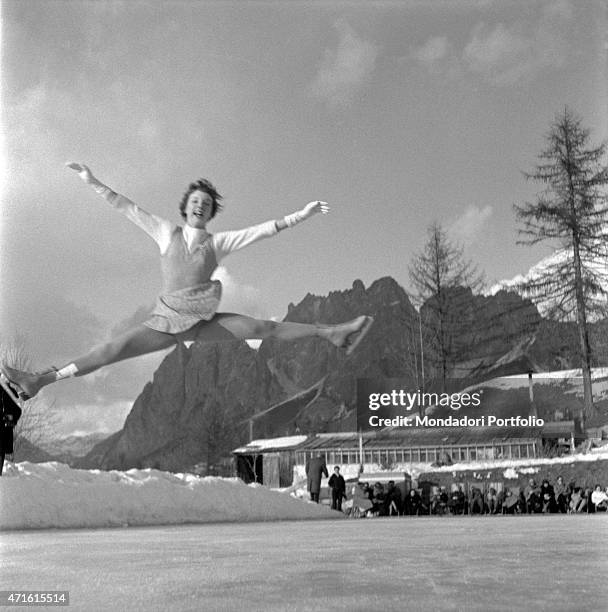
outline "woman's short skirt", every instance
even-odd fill
[[[147,327],[164,333],[177,334],[186,331],[201,321],[210,321],[217,311],[220,302],[222,287],[220,281],[214,280],[195,286],[162,295],[158,298],[156,305],[149,318],[144,323]]]

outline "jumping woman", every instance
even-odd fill
[[[115,192],[95,178],[87,166],[79,163],[67,163],[68,167],[77,172],[79,177],[114,208],[123,214],[155,240],[160,250],[162,285],[162,292],[148,320],[105,344],[99,345],[58,369],[53,368],[37,373],[21,371],[3,364],[0,369],[4,388],[8,385],[24,400],[34,397],[42,388],[61,379],[88,374],[106,365],[168,348],[182,341],[214,341],[276,338],[280,340],[293,340],[314,336],[323,338],[350,354],[364,337],[374,320],[368,316],[361,316],[344,324],[328,325],[260,320],[238,314],[217,312],[221,295],[221,283],[211,277],[219,262],[228,254],[291,227],[319,213],[326,214],[329,210],[327,203],[319,201],[310,202],[303,209],[282,218],[236,231],[208,233],[205,227],[220,209],[221,196],[209,181],[202,179],[190,184],[181,201],[179,211],[186,224],[181,227],[147,212],[125,197]]]

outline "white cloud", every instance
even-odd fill
[[[500,23],[492,27],[483,23],[477,24],[473,29],[470,40],[464,48],[462,60],[465,67],[471,72],[498,86],[510,86],[520,82],[528,82],[543,70],[558,68],[565,62],[568,52],[568,39],[566,35],[572,19],[572,8],[568,2],[552,2],[544,5],[537,20],[531,24],[519,22],[509,25]]]
[[[238,282],[229,272],[227,268],[223,266],[219,266],[213,274],[213,278],[221,281],[222,285],[222,293],[221,310],[224,312],[232,312],[258,318],[267,319],[268,315],[262,306],[263,301],[260,291],[255,287]]]
[[[446,59],[450,51],[451,46],[447,38],[442,36],[430,38],[427,42],[420,47],[416,48],[413,53],[414,57],[422,64],[430,68],[434,66],[439,62]]]
[[[533,51],[532,46],[532,41],[501,24],[491,29],[484,24],[478,24],[473,31],[471,39],[465,48],[463,54],[464,61],[470,71],[484,75],[498,84],[511,84],[517,81],[528,70]]]
[[[431,74],[437,76],[441,76],[452,80],[461,78],[462,74],[461,62],[453,45],[447,37],[443,36],[436,36],[428,39],[425,43],[418,47],[413,48],[409,55],[401,59],[408,60],[412,58]]]
[[[338,45],[334,48],[326,49],[323,61],[312,85],[312,89],[314,94],[328,101],[331,105],[338,106],[349,104],[357,93],[368,83],[375,68],[378,52],[378,48],[375,44],[360,37],[346,21],[340,20],[335,25],[339,35]]]
[[[436,36],[429,39],[421,46],[414,49],[410,55],[432,73],[453,77],[462,75],[465,70],[499,87],[528,82],[544,70],[558,68],[563,65],[570,53],[568,33],[573,24],[573,11],[570,3],[564,0],[539,4],[540,9],[535,18],[526,21],[522,19],[507,23],[490,23],[481,22],[475,25],[461,53],[455,51],[450,40],[444,36]]]
[[[493,213],[493,209],[490,205],[481,208],[471,205],[464,212],[448,229],[448,231],[451,237],[461,243],[474,243],[480,234],[484,226]]]

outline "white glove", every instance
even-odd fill
[[[66,166],[76,171],[83,182],[89,185],[100,195],[106,195],[110,193],[113,193],[111,189],[104,185],[97,179],[93,175],[87,165],[76,162],[67,162]]]
[[[287,227],[292,227],[318,213],[327,214],[330,209],[329,205],[325,202],[319,201],[314,201],[309,203],[302,209],[284,217],[284,220]]]

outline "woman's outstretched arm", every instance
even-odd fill
[[[93,188],[96,193],[100,195],[114,208],[123,214],[131,221],[143,230],[155,240],[159,246],[162,254],[168,246],[174,226],[170,221],[161,218],[146,211],[124,196],[115,192],[96,178],[85,164],[70,161],[66,166],[77,172],[83,182]]]
[[[213,244],[218,262],[224,257],[230,253],[245,247],[261,239],[273,236],[280,231],[294,226],[319,213],[326,214],[331,210],[326,202],[318,201],[308,203],[304,208],[289,215],[281,219],[270,221],[240,230],[233,231],[219,232],[213,235]]]

